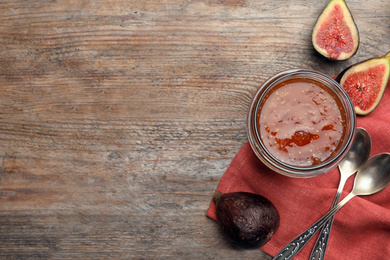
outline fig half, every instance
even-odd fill
[[[327,5],[319,17],[313,29],[312,36],[312,42],[316,51],[325,57],[331,60],[346,60],[353,56],[357,51],[359,44],[359,35],[358,30],[351,13],[345,1],[346,0],[331,0]]]
[[[384,92],[389,81],[390,75],[390,52],[385,55],[385,56],[377,58],[373,58],[356,64],[344,70],[337,76],[336,81],[342,86],[349,96],[354,106],[356,114],[361,115],[366,115],[373,111],[377,107],[381,100]]]
[[[266,198],[260,195],[246,192],[236,192],[223,194],[219,192],[216,192],[213,198],[216,204],[217,218],[219,224],[233,243],[244,248],[257,248],[266,244],[279,227],[279,214],[275,206]]]

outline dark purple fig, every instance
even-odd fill
[[[349,10],[345,1],[346,0],[330,0],[328,4],[319,17],[313,29],[312,36],[312,42],[316,51],[325,57],[331,60],[345,60],[353,56],[357,51],[359,44],[359,35],[357,27]]]
[[[349,96],[354,106],[356,114],[361,115],[366,115],[373,111],[377,107],[381,100],[384,92],[388,84],[390,76],[390,51],[386,56],[382,57],[374,58],[361,62],[347,68],[340,73],[335,80],[342,86]]]
[[[274,205],[266,198],[260,195],[246,192],[236,192],[223,194],[219,192],[216,192],[213,198],[216,204],[216,208],[218,221],[219,224],[230,239],[237,245],[246,248],[257,248],[266,244],[279,227],[279,223],[280,217],[278,212]]]

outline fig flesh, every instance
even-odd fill
[[[280,216],[275,206],[266,198],[257,194],[245,192],[236,192],[223,194],[219,192],[216,192],[213,198],[216,204],[216,207],[218,222],[224,232],[231,240],[235,244],[244,248],[257,248],[266,244],[279,227]]]
[[[344,70],[337,76],[336,81],[342,86],[349,96],[354,106],[356,114],[361,115],[366,115],[373,111],[379,104],[390,78],[390,51],[386,56],[378,58],[373,58],[356,64]]]
[[[312,42],[316,51],[325,57],[331,60],[346,60],[353,56],[357,51],[359,44],[359,35],[358,30],[351,13],[345,1],[346,0],[331,0],[327,5],[319,17],[313,29],[312,36]]]

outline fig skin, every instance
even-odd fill
[[[352,101],[357,115],[365,116],[372,112],[379,104],[390,79],[390,51],[385,56],[366,60],[355,64],[343,70],[335,79],[346,91]],[[375,67],[380,65],[385,66],[385,71],[383,72],[381,85],[375,85],[374,82],[367,82],[370,80],[375,81],[376,76],[371,74],[371,77],[358,77],[358,73],[370,70],[374,70]],[[355,75],[356,75],[354,80],[347,82],[347,78]]]
[[[357,52],[360,41],[359,32],[355,22],[345,0],[330,0],[318,18],[312,32],[312,43],[315,50],[321,55],[330,60],[346,60],[352,57]]]
[[[223,194],[219,192],[216,192],[213,198],[216,204],[216,207],[218,222],[224,232],[234,244],[246,249],[254,248],[258,248],[266,244],[279,227],[280,217],[276,207],[265,197],[253,193],[243,192],[236,192]]]

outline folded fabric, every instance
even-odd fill
[[[269,254],[274,256],[289,242],[325,214],[330,208],[337,190],[340,176],[337,168],[320,176],[309,178],[292,178],[281,175],[267,168],[256,156],[247,142],[239,151],[222,177],[218,186],[217,190],[223,193],[245,191],[262,195],[272,201],[280,215],[280,227],[269,242],[260,249]],[[326,253],[326,259],[331,260],[345,259],[350,260],[377,260],[390,259],[390,186],[382,191],[372,195],[355,197],[336,213]],[[369,115],[357,118],[357,126],[365,128],[371,134],[372,144],[371,156],[383,152],[390,152],[390,89],[389,85],[378,107]],[[308,259],[318,235],[317,233],[294,258],[300,260]],[[354,175],[348,179],[341,197],[341,200],[352,190]],[[216,221],[216,213],[215,204],[212,200],[206,215]]]

